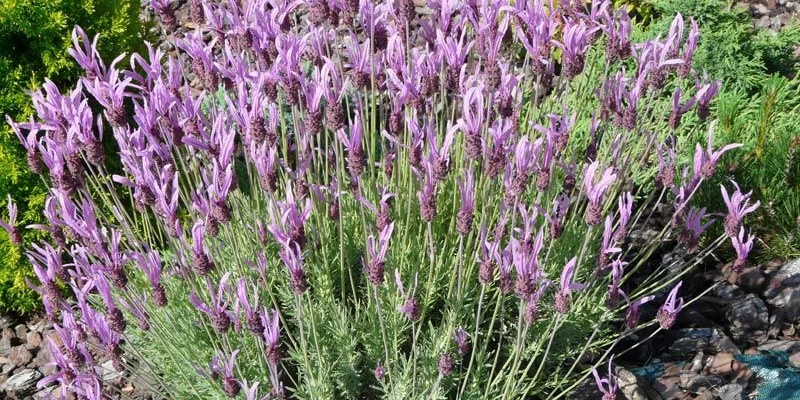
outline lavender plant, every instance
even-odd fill
[[[127,69],[119,57],[107,66],[78,26],[73,57],[87,72],[75,88],[63,91],[48,81],[33,97],[38,119],[13,125],[34,164],[44,163],[51,187],[45,212],[52,241],[29,249],[47,312],[64,340],[52,349],[57,372],[41,382],[90,399],[117,395],[101,385],[98,353],[111,357],[115,369],[130,371],[165,398],[562,398],[592,374],[606,399],[614,398],[617,386],[612,376],[600,377],[594,367],[606,362],[623,339],[671,327],[684,303],[674,284],[726,240],[701,237],[710,219],[691,202],[730,145],[716,149],[705,112],[719,82],[705,82],[690,66],[699,31],[693,22],[686,40],[680,15],[665,39],[631,44],[629,17],[624,9],[613,10],[608,1],[580,2],[432,0],[422,7],[409,0],[395,2],[302,0],[191,1],[190,17],[197,29],[185,35],[171,34],[181,21],[169,0],[152,1],[178,52],[167,55],[151,45],[147,55],[134,54]],[[725,227],[744,263],[753,239],[743,240],[742,216],[753,208],[737,187]],[[123,170],[115,173],[106,168],[100,138],[106,133],[114,136]],[[658,265],[657,250],[678,244],[686,254],[665,266]],[[709,142],[705,149],[684,139],[708,128]],[[665,297],[657,313],[645,304]],[[13,221],[3,227],[16,233]]]

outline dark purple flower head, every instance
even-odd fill
[[[286,241],[281,242],[282,248],[279,254],[281,259],[289,272],[290,286],[296,295],[302,295],[308,288],[308,282],[303,264],[303,260],[302,251],[298,243]]]
[[[458,327],[453,333],[453,340],[456,344],[458,349],[459,355],[464,355],[468,353],[470,349],[469,338],[468,334],[462,327]]]
[[[732,270],[735,272],[740,272],[747,263],[747,259],[753,247],[755,236],[750,233],[745,240],[745,231],[744,227],[740,227],[739,236],[731,238],[732,244],[737,255],[737,257],[733,264]]]
[[[608,266],[612,255],[619,253],[623,250],[619,246],[614,236],[613,219],[611,215],[607,215],[605,220],[603,237],[600,250],[598,256],[598,260],[596,268],[597,275],[602,275],[602,273]]]
[[[222,334],[226,333],[230,327],[231,317],[228,307],[229,301],[224,294],[227,289],[227,282],[231,276],[230,272],[226,272],[220,280],[215,291],[209,278],[207,281],[207,288],[210,302],[206,303],[200,300],[194,291],[190,292],[189,300],[194,307],[209,317],[212,325],[216,331]]]
[[[234,399],[239,393],[241,389],[239,382],[235,379],[234,374],[235,360],[240,350],[234,350],[229,358],[226,358],[224,354],[220,352],[216,355],[220,360],[224,359],[222,371],[222,387],[227,396]]]
[[[438,362],[438,370],[440,375],[446,377],[451,375],[453,371],[453,361],[452,356],[448,353],[444,353],[446,354],[441,355]]]
[[[461,197],[461,203],[456,222],[456,230],[463,236],[468,235],[471,229],[474,217],[474,193],[475,189],[474,184],[474,176],[471,168],[470,168],[464,172],[464,179],[458,179],[458,185],[460,189]]]
[[[696,252],[698,247],[700,238],[703,232],[716,221],[713,219],[709,219],[704,222],[708,215],[705,208],[698,209],[692,206],[683,219],[684,225],[678,237],[679,241],[685,246],[688,253],[692,253]]]
[[[561,278],[559,284],[559,288],[556,294],[556,300],[555,307],[556,311],[562,314],[566,314],[569,309],[569,303],[570,293],[573,291],[586,289],[586,285],[573,282],[573,278],[576,266],[576,259],[574,256],[565,266],[561,274]]]
[[[712,177],[716,171],[717,163],[724,153],[728,151],[743,146],[740,144],[729,144],[724,146],[718,150],[714,150],[713,145],[713,131],[716,123],[712,122],[709,127],[708,142],[707,146],[705,150],[698,143],[696,146],[693,164],[693,185],[701,179]]]
[[[598,182],[595,178],[597,169],[599,168],[599,163],[594,160],[586,169],[584,173],[584,187],[589,203],[586,214],[586,222],[590,224],[596,224],[600,223],[604,196],[606,192],[614,182],[617,176],[612,167],[606,168]]]
[[[613,361],[613,355],[608,362],[608,372],[606,377],[601,379],[597,371],[593,366],[591,370],[598,389],[602,394],[602,400],[614,400],[617,398],[616,394],[618,390],[618,386],[612,369]]]
[[[367,272],[368,279],[373,285],[378,286],[382,284],[384,280],[385,259],[389,243],[394,227],[394,223],[390,223],[381,231],[377,242],[373,234],[369,236],[367,244],[367,250],[369,258],[366,264],[365,268]]]
[[[697,113],[698,117],[701,121],[705,121],[709,114],[710,103],[718,94],[722,84],[721,81],[713,81],[715,82],[701,84],[699,78],[696,83],[696,87],[697,91],[695,95],[697,102]]]
[[[681,104],[682,92],[680,88],[676,88],[673,94],[672,108],[672,112],[669,118],[668,124],[672,130],[678,129],[680,124],[682,116],[693,107],[696,101],[696,97],[692,97],[688,99],[685,103]]]
[[[725,222],[725,234],[731,238],[735,238],[740,231],[743,219],[746,215],[755,211],[760,205],[760,200],[751,205],[750,203],[752,192],[742,193],[737,183],[733,181],[731,181],[736,189],[730,196],[724,186],[720,185],[723,198],[728,210]]]
[[[621,280],[624,273],[624,268],[627,263],[618,258],[611,263],[611,282],[608,286],[608,295],[606,301],[606,306],[611,310],[615,309],[618,306],[625,295],[620,286]]]
[[[348,129],[349,135],[345,133],[345,129],[343,128],[337,131],[337,136],[347,151],[347,163],[348,171],[353,178],[358,178],[363,173],[366,166],[366,156],[363,150],[362,143],[362,135],[363,135],[360,112],[356,112],[352,122]]]
[[[215,264],[209,255],[204,242],[206,230],[206,224],[201,221],[197,221],[194,225],[192,231],[193,267],[199,275],[205,275],[215,268]]]
[[[380,360],[378,360],[375,367],[374,371],[374,375],[375,377],[378,381],[382,381],[386,373],[386,369],[382,365]]]
[[[682,63],[678,68],[678,75],[682,78],[686,78],[689,74],[691,70],[693,56],[697,48],[699,35],[699,29],[696,20],[690,17],[691,26],[689,34],[683,48]]]
[[[16,226],[16,222],[17,214],[18,213],[16,204],[12,200],[10,194],[7,197],[7,203],[8,217],[7,221],[0,219],[0,225],[7,233],[12,244],[18,246],[22,246],[22,236]]]
[[[589,28],[584,21],[580,19],[576,20],[571,19],[567,19],[564,28],[562,41],[555,41],[555,43],[562,51],[563,57],[564,71],[566,78],[573,78],[581,73],[584,68],[586,53],[590,46],[590,39],[593,33],[600,28]]]
[[[612,18],[611,13],[605,13],[606,21],[604,29],[608,37],[608,39],[605,50],[606,52],[606,57],[610,62],[619,59],[624,60],[630,57],[632,51],[630,39],[632,23],[628,13],[626,7],[620,7]]]
[[[261,312],[262,324],[264,326],[263,337],[267,347],[267,352],[266,356],[269,363],[274,367],[280,362],[281,356],[279,348],[280,342],[280,318],[277,310],[273,310],[271,315],[265,312]]]
[[[405,315],[411,321],[417,321],[420,317],[420,307],[419,302],[415,297],[417,286],[417,275],[415,274],[413,286],[410,292],[406,292],[404,288],[399,270],[395,270],[395,282],[403,300],[403,303],[397,308],[399,312]]]
[[[659,309],[656,317],[662,329],[669,329],[675,322],[679,313],[683,307],[684,303],[683,298],[677,298],[678,291],[682,284],[680,281],[669,293],[663,305]]]
[[[237,310],[240,306],[243,311],[248,330],[255,335],[258,336],[262,335],[264,328],[261,318],[258,291],[256,287],[253,288],[252,303],[248,291],[248,287],[246,278],[241,278],[237,283],[237,302],[235,307]]]
[[[626,327],[629,329],[634,329],[638,325],[640,316],[641,314],[640,307],[644,304],[654,299],[656,297],[653,295],[649,295],[636,300],[632,302],[625,296],[626,300],[629,304],[628,310],[626,314]]]

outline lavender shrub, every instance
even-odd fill
[[[716,150],[706,115],[720,82],[705,81],[690,66],[699,31],[693,20],[686,39],[680,15],[666,38],[637,44],[630,41],[631,21],[624,9],[613,10],[609,1],[583,2],[432,0],[422,7],[412,2],[243,0],[190,2],[193,30],[182,36],[174,33],[182,18],[170,0],[151,2],[177,51],[169,56],[154,46],[124,67],[122,55],[107,66],[78,26],[72,55],[87,72],[76,87],[63,91],[50,82],[32,96],[38,118],[12,124],[32,160],[44,162],[51,185],[44,214],[52,241],[28,249],[48,316],[63,339],[52,351],[57,372],[40,382],[93,400],[117,395],[102,384],[98,353],[111,358],[114,368],[135,374],[158,395],[173,399],[204,398],[561,398],[593,373],[605,400],[615,398],[614,376],[600,377],[595,368],[623,350],[615,346],[640,331],[670,328],[684,303],[674,284],[726,240],[701,237],[712,220],[691,202],[729,145]],[[724,226],[738,252],[737,268],[744,266],[753,238],[746,239],[741,219],[756,206],[737,187],[733,195],[722,189],[731,210]],[[123,170],[114,174],[104,163],[102,135],[112,135]],[[655,269],[652,255],[677,243],[686,255]],[[708,129],[708,144],[692,153],[691,136]],[[1,226],[13,236],[20,231],[12,219]],[[631,239],[632,232],[654,232],[643,241]],[[656,314],[646,303],[667,298]]]

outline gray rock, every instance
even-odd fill
[[[769,324],[769,314],[766,304],[757,296],[753,294],[749,294],[733,301],[726,312],[726,317],[730,324],[729,330],[732,338],[735,342],[740,343],[760,344],[766,341]]]
[[[619,389],[624,395],[627,400],[647,400],[646,391],[644,388],[647,384],[645,381],[626,369],[618,366],[615,369],[615,373],[616,379]]]
[[[10,374],[16,367],[13,363],[7,362],[9,363],[3,363],[1,368],[0,366],[0,374],[5,375],[10,375]]]
[[[15,336],[21,339],[25,338],[29,330],[27,326],[24,324],[19,324],[14,328]]]
[[[1,330],[12,327],[13,321],[10,317],[4,316],[0,316],[0,330]]]
[[[756,3],[757,4],[751,4],[750,8],[751,12],[754,16],[757,16],[768,15],[770,11],[769,10],[765,5]]]
[[[673,359],[685,360],[688,355],[694,354],[700,351],[706,351],[713,353],[728,352],[734,354],[742,354],[739,349],[724,333],[717,329],[713,328],[686,328],[675,331],[679,338],[668,348],[668,354]]]
[[[31,369],[25,369],[12,376],[4,383],[0,387],[0,392],[14,393],[18,395],[23,395],[29,393],[34,389],[37,382],[41,379],[42,375],[39,371]]]
[[[26,347],[29,349],[37,348],[41,346],[42,344],[42,337],[40,333],[35,331],[30,331],[26,336]]]
[[[18,367],[25,367],[33,358],[33,354],[23,345],[13,347],[8,357],[10,359],[11,363]]]
[[[725,300],[731,301],[737,297],[742,296],[743,292],[741,288],[735,285],[729,284],[724,282],[712,289],[712,292],[715,296]]]
[[[745,400],[744,390],[742,386],[735,383],[731,383],[718,388],[717,391],[717,396],[719,396],[720,400]]]
[[[800,259],[796,259],[785,264],[770,277],[763,295],[767,303],[773,306],[784,309],[784,317],[789,321],[793,321],[800,317]]]
[[[770,27],[771,21],[769,17],[765,15],[764,15],[755,22],[755,27],[759,29],[767,29]]]
[[[800,369],[800,352],[796,352],[798,353],[792,354],[789,358],[789,364],[793,367],[799,369]]]
[[[702,375],[688,371],[681,372],[680,379],[681,387],[687,391],[693,393],[700,393],[712,388],[717,387],[724,384],[724,380],[721,376],[713,375]]]
[[[793,353],[800,352],[800,341],[780,340],[772,340],[774,341],[769,341],[757,347],[757,351],[764,352],[771,351]]]

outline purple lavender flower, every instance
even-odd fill
[[[22,236],[16,225],[17,212],[18,212],[16,204],[12,200],[10,194],[7,197],[7,207],[9,216],[7,221],[0,220],[0,225],[7,233],[12,244],[18,246],[22,246]]]
[[[470,168],[464,172],[464,178],[458,180],[458,184],[461,194],[461,203],[456,222],[456,231],[463,236],[467,236],[469,233],[472,227],[474,216],[474,176],[471,168]]]
[[[177,26],[177,21],[175,11],[172,7],[172,0],[151,0],[150,5],[158,14],[161,23],[164,30],[169,32],[174,31]]]
[[[363,173],[366,166],[366,158],[362,146],[362,129],[360,113],[356,112],[352,122],[349,128],[349,136],[345,134],[344,128],[337,131],[337,136],[344,146],[348,153],[347,158],[347,165],[351,178],[358,178]]]
[[[308,288],[308,282],[303,265],[303,260],[301,248],[298,243],[291,243],[287,241],[281,242],[282,248],[279,255],[284,264],[288,269],[290,281],[290,286],[296,295],[302,295]]]
[[[616,378],[614,377],[612,368],[613,362],[613,355],[608,362],[608,373],[606,377],[601,379],[597,371],[593,366],[591,370],[598,389],[603,395],[601,400],[615,400],[618,389]]]
[[[744,267],[747,263],[748,256],[753,247],[755,236],[750,233],[745,240],[745,228],[741,226],[738,236],[731,238],[732,244],[737,255],[737,257],[733,264],[732,269],[735,272],[741,272]]]
[[[378,360],[375,367],[374,371],[374,375],[377,381],[382,381],[386,373],[386,369],[382,365],[380,360]]]
[[[721,87],[721,81],[715,81],[711,83],[701,85],[699,79],[696,84],[697,92],[695,96],[697,99],[697,113],[698,117],[701,121],[705,121],[709,114],[709,109],[711,101],[716,97]]]
[[[106,317],[109,327],[116,332],[121,334],[125,331],[127,324],[122,311],[117,306],[109,284],[105,277],[101,274],[96,274],[93,280],[95,288],[97,289],[106,306]]]
[[[263,337],[267,345],[267,352],[266,356],[269,363],[274,367],[281,361],[281,355],[279,347],[280,343],[280,318],[277,310],[273,310],[271,316],[265,312],[261,312],[262,324],[264,326]]]
[[[616,239],[614,238],[613,219],[609,214],[605,220],[603,237],[600,250],[597,257],[597,264],[595,272],[599,276],[601,276],[603,271],[607,268],[612,255],[619,253],[623,250],[618,245]]]
[[[696,252],[698,247],[700,238],[703,232],[716,221],[714,219],[710,219],[706,222],[702,221],[707,218],[706,208],[699,209],[692,207],[686,214],[685,218],[683,219],[684,225],[678,236],[679,241],[684,245],[688,253],[692,253]]]
[[[699,29],[696,20],[690,17],[691,26],[689,34],[683,48],[682,63],[678,68],[678,75],[682,78],[686,78],[689,74],[691,70],[693,57],[698,45]]]
[[[620,287],[621,279],[624,273],[624,268],[627,263],[622,261],[619,259],[615,259],[611,264],[611,282],[608,287],[608,295],[606,301],[606,306],[611,310],[616,309],[625,295]]]
[[[672,112],[669,118],[668,123],[670,128],[674,130],[678,128],[681,122],[682,116],[693,107],[696,101],[696,97],[692,97],[683,104],[681,102],[682,92],[680,88],[676,88],[673,94],[672,108]]]
[[[201,221],[197,221],[194,225],[192,231],[192,237],[193,245],[192,243],[193,255],[193,266],[195,270],[199,275],[204,276],[208,274],[211,270],[215,269],[215,265],[213,261],[209,256],[204,243],[206,229],[206,225]]]
[[[231,319],[230,313],[228,309],[229,300],[225,298],[224,293],[227,288],[227,282],[230,278],[230,272],[226,272],[220,280],[216,292],[212,286],[211,279],[207,280],[207,288],[210,299],[210,303],[205,303],[200,300],[194,291],[191,291],[189,299],[192,305],[197,309],[208,316],[214,329],[221,334],[226,333],[230,327]]]
[[[555,309],[558,313],[565,314],[569,311],[569,303],[570,293],[573,291],[586,289],[586,285],[573,282],[573,277],[576,266],[576,257],[573,257],[564,267],[561,274],[561,278],[559,284],[559,289],[556,294]]]
[[[444,377],[450,376],[453,371],[453,361],[452,356],[448,353],[444,353],[446,354],[441,355],[438,361],[438,370],[440,375]]]
[[[618,242],[622,242],[627,234],[627,226],[630,220],[632,214],[633,198],[632,194],[629,191],[619,197],[619,223],[614,233],[614,239]]]
[[[760,201],[756,201],[754,204],[750,205],[752,191],[744,194],[741,191],[737,183],[731,180],[736,189],[730,196],[723,185],[721,185],[721,192],[725,203],[728,209],[728,213],[725,222],[725,234],[730,238],[735,238],[739,232],[742,225],[743,218],[748,214],[756,210],[760,205]]]
[[[523,317],[525,321],[528,325],[534,324],[538,319],[539,314],[538,311],[538,305],[540,300],[544,293],[550,285],[552,281],[546,280],[540,280],[538,289],[537,289],[525,300],[526,302]]]
[[[259,309],[258,289],[251,291],[254,293],[252,303],[248,297],[248,286],[245,278],[241,278],[237,283],[237,303],[236,308],[241,307],[243,310],[247,327],[254,335],[259,336],[264,332],[264,327]]]
[[[668,329],[675,323],[676,319],[684,304],[683,298],[677,298],[678,291],[682,284],[682,280],[671,290],[662,306],[658,310],[656,317],[662,329]]]
[[[410,293],[405,291],[404,288],[399,270],[395,270],[395,282],[403,300],[403,303],[396,309],[403,314],[412,322],[417,321],[420,317],[420,307],[419,302],[416,298],[415,295],[417,287],[417,275],[415,274],[413,286]]]
[[[229,398],[234,398],[239,394],[241,387],[238,381],[234,377],[234,372],[235,360],[240,350],[236,350],[232,352],[231,356],[224,361],[222,372],[222,384],[223,390]],[[223,359],[226,357],[221,352],[217,354],[218,359]]]
[[[639,319],[641,314],[640,307],[646,303],[654,299],[656,297],[653,295],[649,295],[636,300],[631,303],[627,296],[624,297],[629,304],[628,310],[626,314],[626,327],[629,329],[634,329],[638,325]]]
[[[458,327],[453,333],[453,340],[457,346],[459,355],[463,356],[470,351],[469,337],[466,331],[462,327]]]
[[[584,68],[586,53],[590,46],[590,39],[592,35],[598,28],[588,28],[583,20],[579,20],[567,19],[564,27],[563,36],[563,41],[555,41],[555,43],[563,52],[564,73],[567,78],[573,78],[581,73]]]
[[[605,50],[607,59],[612,62],[618,59],[624,60],[630,57],[632,53],[630,38],[632,24],[628,13],[626,7],[622,7],[617,10],[613,18],[610,13],[605,13],[605,24],[604,29],[608,37]]]
[[[709,127],[708,142],[707,146],[705,150],[703,150],[699,143],[696,146],[693,164],[693,171],[694,175],[693,180],[693,186],[699,179],[712,177],[716,171],[717,162],[725,152],[743,146],[740,144],[729,144],[724,146],[718,150],[713,150],[713,130],[715,126],[715,123],[711,123]]]
[[[394,223],[391,223],[380,232],[377,244],[374,235],[369,236],[367,244],[367,251],[369,256],[369,260],[366,264],[365,268],[367,272],[368,279],[374,286],[378,286],[382,284],[384,280],[384,265],[389,243],[394,227]]]
[[[600,223],[604,196],[606,191],[613,183],[617,176],[613,171],[612,167],[605,169],[599,181],[595,182],[596,171],[599,166],[598,161],[593,161],[586,169],[584,173],[584,186],[589,202],[587,209],[585,218],[587,223],[593,225]]]

